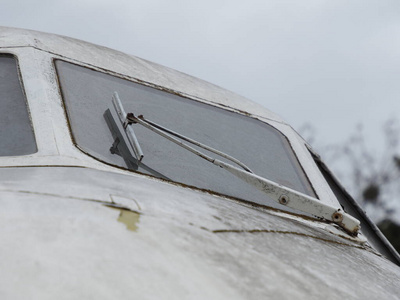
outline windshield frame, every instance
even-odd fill
[[[228,112],[240,115],[246,118],[252,119],[272,128],[283,137],[289,147],[284,150],[289,151],[298,165],[299,171],[304,178],[313,194],[313,197],[320,199],[319,194],[316,190],[312,181],[309,177],[307,172],[304,168],[302,163],[297,153],[292,145],[292,141],[281,129],[286,127],[289,132],[293,130],[284,123],[266,119],[234,108],[197,98],[183,93],[150,83],[141,81],[140,79],[130,77],[108,70],[101,69],[94,66],[80,63],[63,58],[54,58],[52,62],[55,69],[56,70],[56,62],[59,61],[70,64],[107,75],[124,80],[166,93],[178,96],[187,99],[184,101],[193,101],[204,105],[213,107],[224,110]],[[62,100],[63,110],[66,117],[71,138],[73,144],[77,148],[86,155],[87,155],[102,163],[118,169],[126,170],[143,175],[157,178],[157,177],[138,171],[125,168],[104,160],[81,147],[75,137],[71,123],[70,117],[66,105],[63,89],[61,85],[58,71],[55,70],[60,95]],[[172,180],[166,180],[169,182],[180,185],[207,191],[208,192],[215,193],[226,197],[230,197],[241,200],[246,201],[241,198],[234,197],[214,191]]]

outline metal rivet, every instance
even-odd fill
[[[343,221],[343,217],[342,213],[338,212],[335,212],[332,216],[332,220],[337,223],[341,222]]]
[[[289,201],[289,197],[285,195],[281,195],[279,199],[279,203],[283,205],[287,205]]]

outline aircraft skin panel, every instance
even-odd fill
[[[228,299],[259,299],[266,296],[282,299],[305,299],[321,297],[328,299],[391,299],[400,292],[398,267],[362,245],[300,222],[297,218],[279,216],[272,210],[257,208],[233,200],[204,193],[191,189],[158,182],[158,189],[152,188],[156,180],[81,168],[33,167],[29,168],[0,169],[1,188],[0,193],[1,216],[0,223],[2,242],[0,257],[8,257],[1,262],[2,276],[0,287],[4,299],[12,298],[17,289],[20,299],[33,298],[49,299],[92,298],[100,299],[125,298],[137,295],[145,299],[175,298],[182,299],[202,299],[207,298]],[[26,288],[19,289],[20,282],[30,282]],[[48,188],[50,178],[54,184]]]

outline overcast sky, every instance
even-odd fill
[[[358,123],[364,123],[371,144],[381,142],[379,129],[386,119],[400,115],[400,1],[338,0],[294,0],[230,1],[206,0],[201,1],[115,0],[111,1],[93,0],[67,1],[1,0],[0,25],[30,29],[66,35],[109,47],[153,61],[206,80],[238,93],[265,106],[284,118],[297,129],[308,122],[317,128],[317,139],[322,143],[343,142]]]

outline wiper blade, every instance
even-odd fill
[[[142,114],[136,117],[133,113],[127,113],[127,121],[130,123],[139,124],[166,138],[179,146],[224,169],[245,182],[255,187],[265,193],[275,201],[287,207],[311,214],[319,218],[330,221],[335,223],[351,234],[356,235],[360,228],[360,223],[357,219],[346,213],[340,208],[336,208],[326,204],[315,198],[296,191],[257,175],[252,172],[248,167],[238,160],[224,153],[173,131],[144,118]],[[178,138],[214,153],[239,165],[243,170],[217,159],[211,157],[201,152],[177,139]]]
[[[138,170],[139,167],[149,173],[157,177],[167,180],[171,180],[171,179],[155,170],[142,162],[143,157],[143,153],[137,140],[135,133],[124,116],[126,114],[117,93],[115,92],[112,99],[113,105],[104,112],[104,117],[107,124],[114,139],[114,141],[110,149],[110,153],[120,155],[124,160],[129,170]]]
[[[140,163],[144,156],[143,152],[138,141],[134,131],[132,127],[127,125],[129,125],[129,122],[127,120],[127,115],[119,98],[118,92],[114,92],[112,99],[112,102],[115,109],[118,115],[120,121],[127,135],[129,142],[131,145],[134,151],[136,157],[139,163]]]

